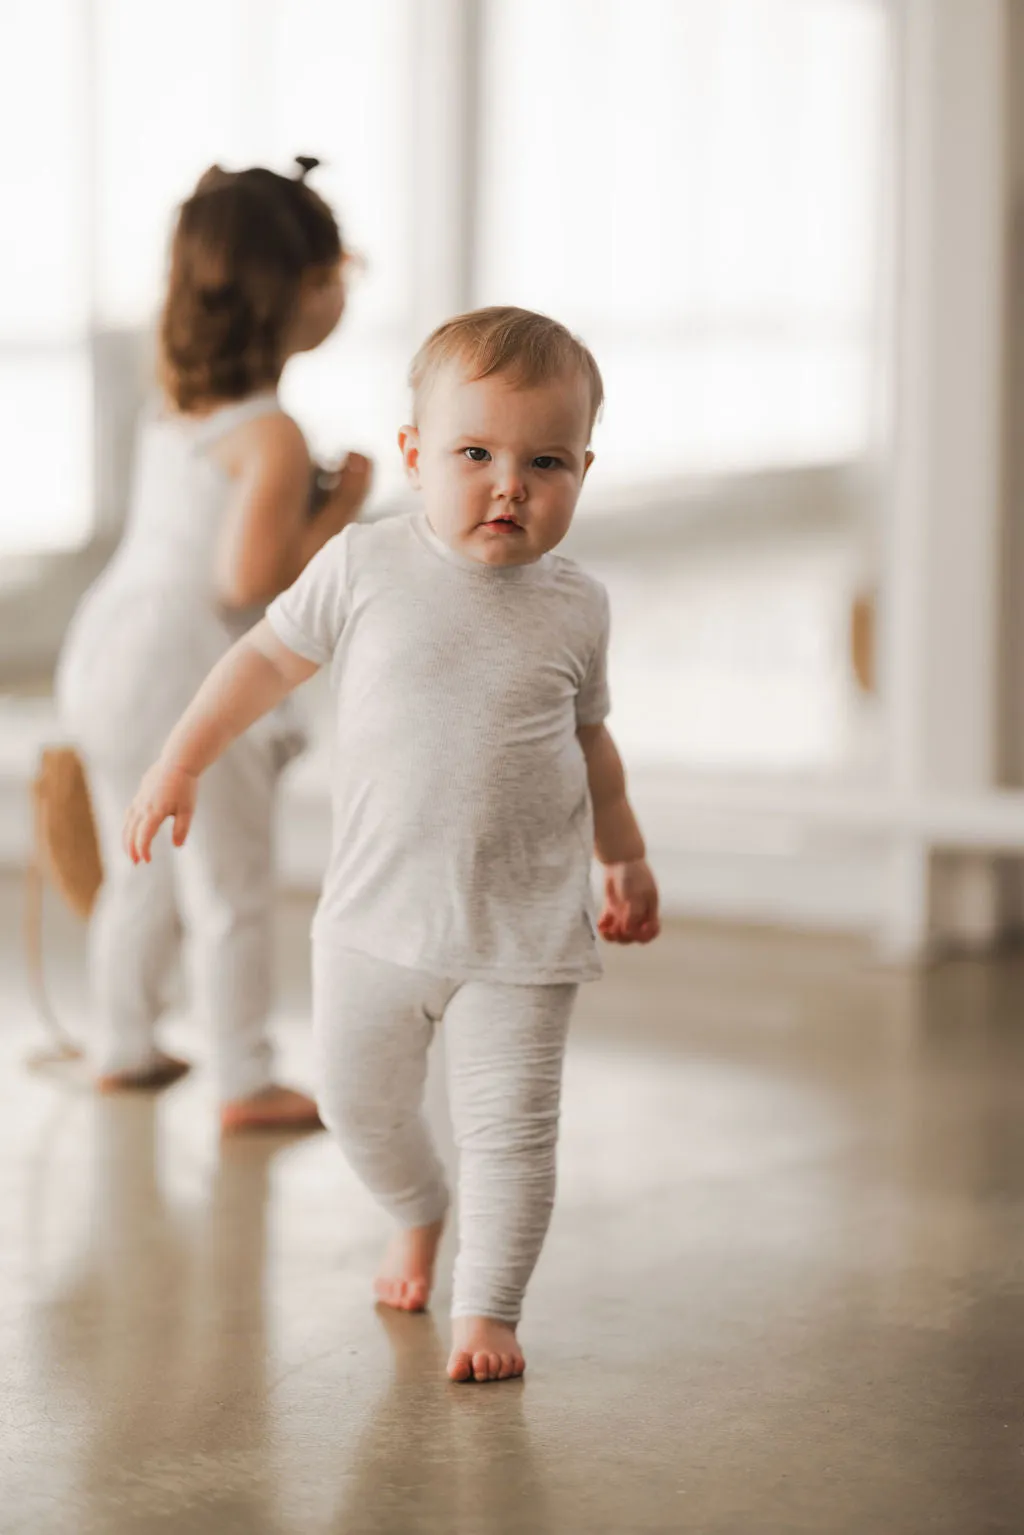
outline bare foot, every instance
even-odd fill
[[[129,1091],[156,1091],[177,1081],[190,1070],[190,1063],[161,1053],[150,1065],[139,1069],[105,1074],[97,1077],[96,1086],[99,1091],[106,1094]]]
[[[452,1321],[452,1350],[448,1361],[447,1374],[455,1382],[483,1382],[509,1379],[521,1376],[525,1369],[525,1360],[517,1340],[515,1328],[509,1324],[487,1317],[457,1317]]]
[[[404,1229],[397,1232],[388,1247],[374,1283],[374,1292],[379,1302],[396,1309],[413,1312],[424,1310],[428,1303],[432,1286],[435,1260],[444,1225],[443,1219],[426,1226]]]
[[[247,1097],[226,1102],[221,1105],[221,1129],[224,1134],[265,1130],[315,1130],[323,1127],[315,1101],[306,1095],[273,1083],[260,1091]]]

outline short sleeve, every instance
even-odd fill
[[[351,529],[347,528],[331,539],[316,554],[293,584],[270,604],[266,612],[266,620],[277,637],[289,650],[320,666],[331,662],[348,616],[349,536]]]
[[[609,714],[611,706],[607,672],[607,665],[610,628],[610,607],[606,590],[599,586],[599,603],[596,642],[576,699],[576,726],[595,726],[601,724]]]

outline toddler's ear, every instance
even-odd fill
[[[585,454],[583,472],[581,478],[581,483],[585,478],[594,460],[595,454],[588,448]]]
[[[403,459],[406,475],[409,480],[415,487],[419,489],[419,435],[416,427],[407,425],[401,428],[398,434],[398,443]]]

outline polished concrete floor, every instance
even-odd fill
[[[210,1082],[201,1070],[156,1101],[100,1101],[72,1076],[27,1074],[21,1063],[32,1032],[18,964],[15,892],[2,885],[0,1080],[0,1531],[30,1535],[186,1532],[190,1535],[556,1535],[693,1531],[708,1535],[971,1535],[1024,1531],[1024,960],[960,964],[915,978],[875,970],[853,947],[824,941],[677,928],[650,952],[611,952],[608,980],[584,994],[568,1062],[559,1205],[522,1328],[531,1366],[523,1383],[458,1388],[444,1381],[445,1285],[432,1318],[378,1317],[366,1296],[385,1225],[325,1137],[217,1145]],[[281,1038],[290,1075],[306,1071],[303,908],[283,910]],[[62,919],[51,930],[58,1000],[79,1020],[81,935]],[[184,1021],[170,1037],[202,1054]]]

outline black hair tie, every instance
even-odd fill
[[[295,162],[299,169],[296,179],[303,182],[310,173],[319,166],[320,162],[317,158],[308,156],[295,156]]]

